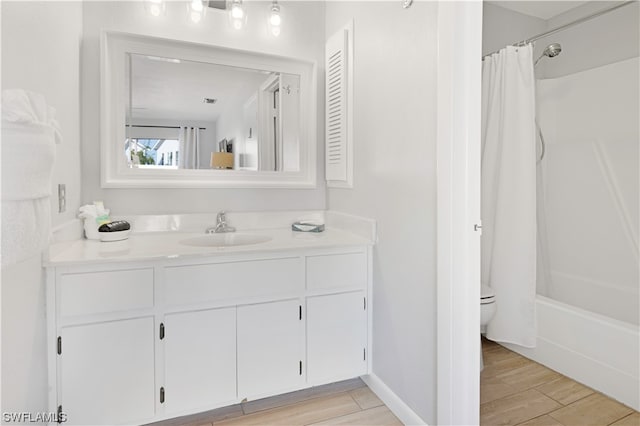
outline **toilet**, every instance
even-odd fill
[[[495,314],[496,310],[495,293],[489,286],[482,284],[481,287],[481,295],[480,299],[481,309],[481,315],[480,330],[481,334],[486,331],[486,327],[489,322]],[[480,351],[480,370],[482,371],[483,367],[482,348],[481,346]]]

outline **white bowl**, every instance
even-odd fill
[[[130,230],[122,230],[124,231],[103,232],[99,232],[100,236],[100,240],[103,242],[108,242],[119,241],[127,239],[130,232]]]

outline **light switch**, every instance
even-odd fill
[[[66,211],[66,185],[64,184],[58,184],[58,194],[59,208],[58,213],[62,213]]]

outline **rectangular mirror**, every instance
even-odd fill
[[[102,43],[102,186],[110,187],[315,187],[316,117],[316,64],[300,60],[213,46],[119,33],[104,33]]]

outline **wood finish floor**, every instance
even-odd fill
[[[403,425],[370,389],[359,379],[355,379],[267,398],[226,407],[190,416],[154,423],[153,426],[201,426],[278,425],[282,426],[325,425],[365,425],[388,426]]]
[[[482,347],[485,367],[481,374],[480,409],[480,423],[485,426],[502,425],[543,426],[640,426],[640,413],[624,405],[493,342],[483,339]]]
[[[485,368],[481,374],[480,407],[480,425],[485,426],[504,425],[539,426],[640,426],[640,413],[541,365],[517,354],[493,342],[483,339],[483,349]],[[210,426],[271,425],[288,426],[321,425],[377,426],[402,424],[370,389],[359,379],[355,379],[221,408],[207,412],[157,423],[153,426]]]

